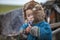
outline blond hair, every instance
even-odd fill
[[[34,13],[35,21],[38,21],[36,22],[44,20],[45,18],[44,7],[43,9],[42,5],[38,4],[34,6],[36,7],[33,8]],[[39,19],[38,17],[39,15]]]

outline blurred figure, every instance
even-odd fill
[[[36,5],[33,9],[33,10],[30,9],[26,10],[26,13],[27,23],[23,24],[20,29],[20,33],[24,32],[21,30],[25,30],[25,31],[28,35],[27,36],[27,40],[52,40],[52,32],[50,26],[47,22],[44,21],[45,15],[43,7],[40,5]],[[32,22],[32,25],[28,23],[31,22]],[[35,8],[35,9],[34,10],[34,8]]]

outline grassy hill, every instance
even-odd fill
[[[6,12],[7,12],[14,9],[20,8],[24,7],[20,5],[21,6],[9,5],[0,5],[0,14]]]

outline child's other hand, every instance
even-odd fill
[[[31,28],[31,26],[28,26],[26,29],[26,33],[29,33]]]

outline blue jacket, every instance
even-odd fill
[[[47,22],[43,21],[41,22],[40,22],[36,24],[32,25],[35,26],[36,26],[40,28],[39,32],[40,30],[40,36],[39,34],[40,38],[39,40],[48,40],[52,40],[52,32],[50,26]],[[27,40],[38,40],[37,38],[30,34],[29,33]],[[25,25],[24,23],[20,29],[25,29],[29,26],[28,25],[26,22]]]

